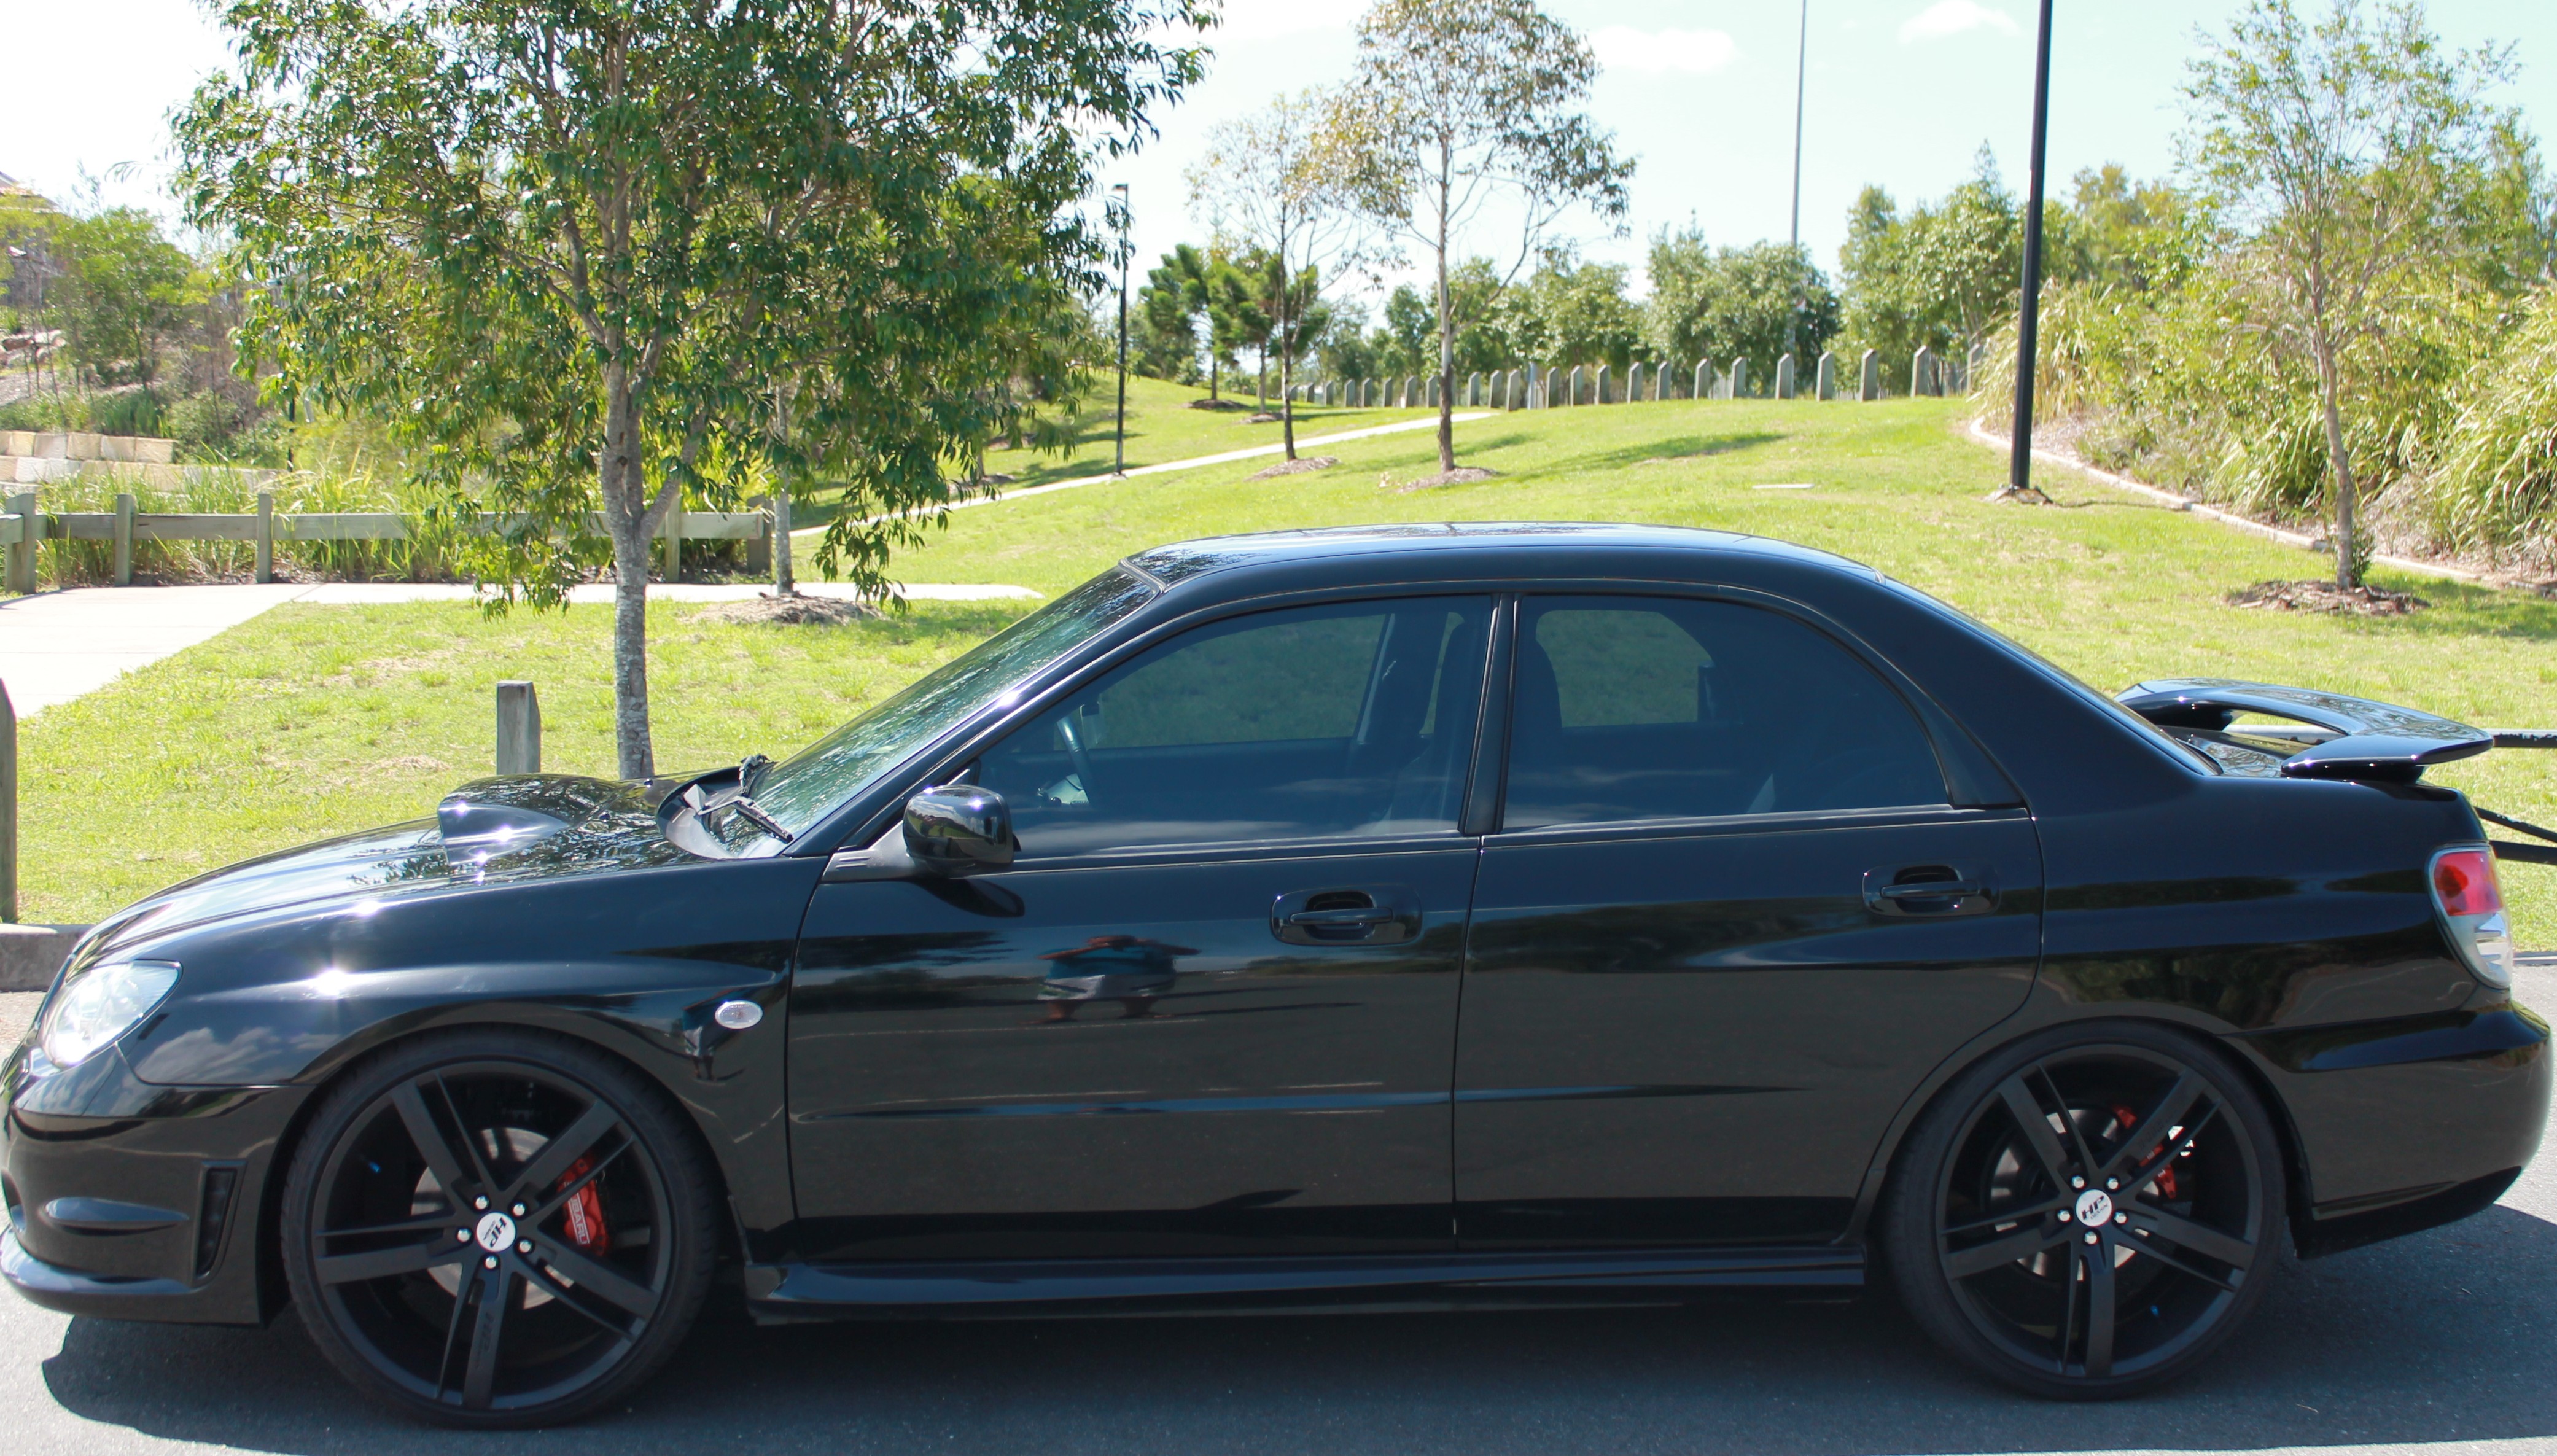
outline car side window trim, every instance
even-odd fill
[[[1770,825],[1779,820],[1814,821],[1837,817],[2021,808],[2026,804],[2020,791],[1960,725],[1898,667],[1838,624],[1786,598],[1744,589],[1706,585],[1648,583],[1617,586],[1582,586],[1503,595],[1495,627],[1496,654],[1490,666],[1504,683],[1500,698],[1501,738],[1496,755],[1498,786],[1483,833],[1508,840],[1516,836],[1579,830],[1732,823]],[[1825,638],[1878,676],[1884,688],[1913,713],[1934,753],[1948,798],[1944,804],[1824,811],[1802,815],[1709,816],[1601,821],[1516,830],[1506,828],[1511,733],[1516,715],[1518,646],[1527,608],[1534,600],[1558,597],[1616,597],[1628,600],[1725,601],[1774,612]]]
[[[2031,818],[2029,810],[2019,805],[1979,808],[1941,804],[1925,805],[1573,823],[1501,830],[1484,838],[1487,848],[1585,842],[1595,840],[1658,840],[1738,837]]]

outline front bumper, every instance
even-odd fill
[[[53,1069],[23,1045],[0,1068],[0,1197],[6,1204],[7,1230],[0,1234],[0,1278],[37,1304],[75,1315],[194,1323],[256,1324],[273,1311],[259,1238],[272,1157],[306,1093],[298,1088],[170,1088],[141,1083],[113,1048],[69,1070]]]

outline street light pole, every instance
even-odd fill
[[[2038,357],[2038,296],[2042,278],[2044,205],[2050,56],[2054,0],[2040,0],[2035,85],[2026,207],[2009,482],[1994,498],[2024,498],[2047,503],[2049,497],[2033,485],[2030,478],[2035,377]]]
[[[1120,274],[1118,309],[1118,388],[1114,473],[1125,473],[1125,422],[1127,390],[1129,239],[1130,221],[1128,184],[1115,184],[1111,191],[1115,195],[1113,207],[1118,225]]]
[[[1791,219],[1789,241],[1796,278],[1792,310],[1789,315],[1786,339],[1786,353],[1796,353],[1799,321],[1805,300],[1800,255],[1800,219],[1805,109],[1807,85],[1808,0],[1801,0],[1798,42],[1798,81]],[[1801,375],[1801,360],[1797,357],[1795,364],[1797,382]]]

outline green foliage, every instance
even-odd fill
[[[1759,377],[1772,379],[1777,358],[1790,348],[1796,353],[1799,376],[1808,379],[1812,363],[1840,329],[1840,302],[1804,250],[1769,241],[1740,248],[1708,249],[1698,229],[1657,234],[1651,245],[1648,270],[1653,291],[1643,311],[1643,338],[1657,358],[1685,361],[1709,356],[1725,369],[1734,355],[1747,355]]]
[[[57,285],[72,359],[92,379],[106,384],[139,383],[148,386],[159,377],[162,345],[181,328],[194,295],[195,267],[188,255],[163,236],[155,219],[138,208],[117,207],[83,217],[67,217],[57,224],[57,239],[69,260]]]
[[[514,598],[555,605],[586,566],[568,528],[599,506],[610,531],[621,606],[614,648],[622,772],[650,772],[642,597],[654,529],[665,511],[762,471],[787,482],[833,481],[838,509],[820,560],[875,585],[894,542],[917,539],[944,506],[946,465],[1013,423],[1025,405],[1002,325],[1098,285],[1099,241],[1060,211],[1086,193],[1095,149],[1133,145],[1150,111],[1196,78],[1198,56],[1157,46],[1155,33],[1208,19],[1190,0],[1059,6],[957,0],[884,18],[810,0],[756,0],[707,9],[678,0],[562,11],[540,0],[232,0],[223,17],[238,38],[238,71],[206,81],[178,123],[192,212],[234,233],[243,270],[267,284],[243,331],[292,384],[336,407],[393,421],[422,468],[457,502],[515,514],[522,529],[489,539],[481,568]]]
[[[2446,543],[2516,555],[2543,568],[2557,563],[2557,288],[2543,287],[2530,301],[2523,321],[2499,349],[2475,364],[2464,382],[2465,399],[2438,475],[2428,482],[2425,505],[2435,536]]]
[[[1643,343],[1643,315],[1625,295],[1628,270],[1624,265],[1586,263],[1565,252],[1549,254],[1530,280],[1505,292],[1498,307],[1498,328],[1513,357],[1563,369],[1576,365],[1609,365],[1621,374]]]
[[[2022,208],[1997,176],[1994,160],[1984,144],[1976,159],[1974,176],[1935,203],[1922,203],[1904,218],[1889,194],[1868,186],[1850,210],[1848,238],[1841,250],[1841,276],[1846,302],[1843,324],[1849,353],[1878,349],[1887,390],[1906,391],[1910,361],[1922,345],[1958,360],[2015,315],[2021,280]],[[2070,249],[2071,218],[2055,203],[2046,209],[2046,251],[2065,254]]]

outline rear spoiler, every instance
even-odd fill
[[[2283,776],[2412,782],[2426,767],[2479,755],[2496,744],[2498,734],[2443,718],[2392,705],[2308,689],[2221,679],[2191,678],[2140,683],[2116,695],[2121,705],[2159,727],[2225,732],[2307,744],[2279,765]],[[2287,719],[2297,726],[2250,725],[2232,730],[2228,725],[2241,712]]]

